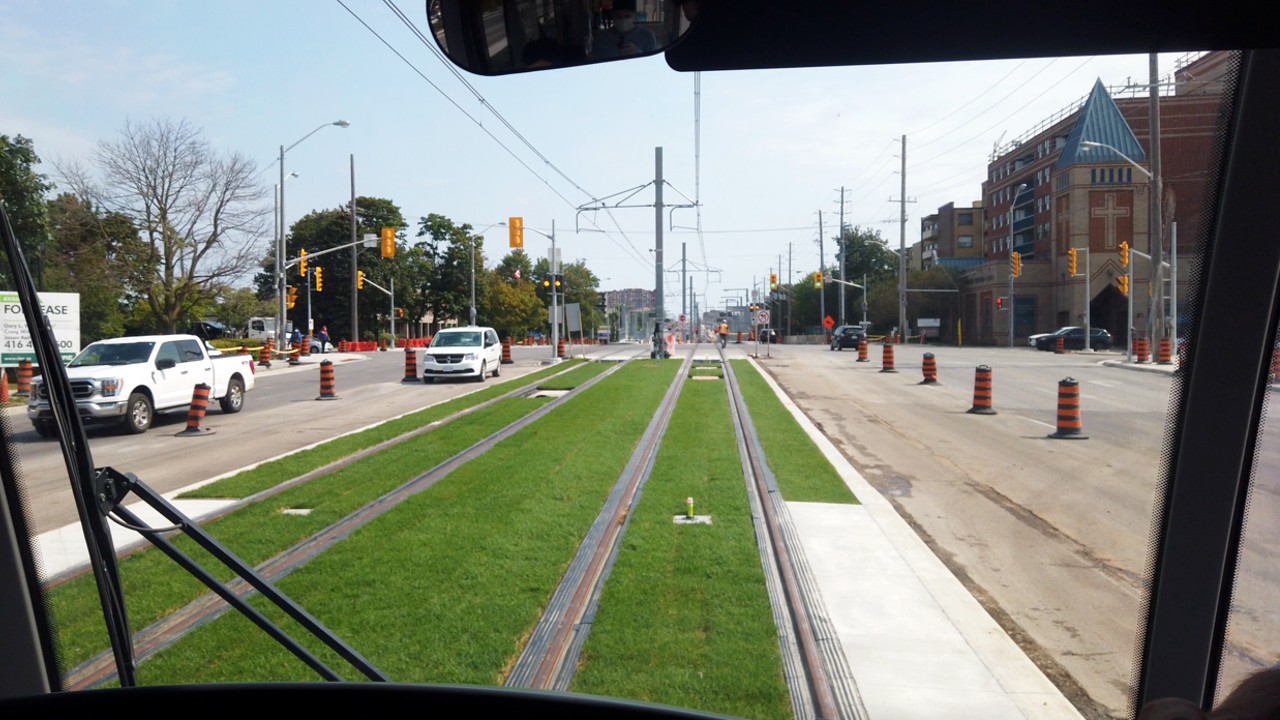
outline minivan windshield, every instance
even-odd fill
[[[482,343],[483,333],[475,331],[449,331],[437,334],[432,340],[431,347],[479,347]]]

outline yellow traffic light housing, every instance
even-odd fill
[[[1070,248],[1068,251],[1068,274],[1074,277],[1077,273],[1077,252],[1075,248]]]
[[[770,290],[775,292],[778,288],[778,281],[776,273],[770,273]]]
[[[298,266],[299,270],[299,274],[302,278],[307,276],[307,252],[304,248],[299,251],[299,261]]]
[[[382,258],[393,258],[395,255],[395,227],[381,227],[380,244],[380,253]]]
[[[513,249],[519,249],[523,248],[523,217],[511,216],[508,221],[509,237],[509,246]]]
[[[1013,277],[1020,277],[1021,271],[1021,257],[1019,252],[1014,251],[1010,253],[1010,264],[1011,272]]]
[[[364,279],[365,275],[363,271],[357,271],[357,289],[362,291],[364,284]]]
[[[1117,276],[1116,280],[1119,291],[1125,296],[1128,296],[1129,290],[1129,279],[1127,275],[1122,274],[1122,275]]]
[[[1126,242],[1121,242],[1118,249],[1119,251],[1120,263],[1123,268],[1127,268],[1129,265],[1129,244]]]
[[[322,267],[316,267],[314,272],[315,278],[315,288],[318,293],[322,291]]]
[[[823,273],[819,271],[814,273],[814,285],[815,289],[821,289],[823,286]]]
[[[293,309],[296,304],[298,291],[296,287],[288,287],[287,291],[286,305],[287,309]]]

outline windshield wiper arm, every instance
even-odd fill
[[[55,424],[59,429],[60,445],[85,539],[89,560],[95,579],[108,635],[122,687],[136,685],[135,661],[123,594],[111,536],[103,511],[95,501],[94,487],[95,471],[84,428],[78,413],[66,371],[51,327],[40,309],[39,297],[20,246],[11,228],[7,214],[0,205],[0,242],[9,259],[14,282],[23,314],[31,335],[32,346],[43,375]]]

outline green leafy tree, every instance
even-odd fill
[[[259,299],[252,289],[246,288],[223,288],[220,292],[212,313],[215,318],[237,335],[247,329],[249,318],[257,316],[273,316],[276,311],[276,305],[272,301]]]
[[[38,289],[44,289],[43,270],[47,262],[45,255],[50,243],[50,227],[47,214],[45,197],[54,187],[44,176],[35,172],[34,167],[41,162],[31,140],[20,135],[11,138],[0,134],[0,197],[14,233],[35,277]]]
[[[80,295],[81,321],[81,341],[85,343],[104,338],[121,336],[129,329],[132,306],[140,300],[141,293],[153,271],[147,261],[148,253],[130,219],[120,214],[100,211],[86,200],[66,192],[48,202],[48,216],[54,242],[45,251],[48,262],[46,289],[59,292],[74,292]]]
[[[201,136],[201,132],[184,121],[156,120],[146,123],[127,122],[116,141],[101,141],[92,157],[100,183],[79,167],[60,168],[74,192],[110,212],[128,217],[139,230],[147,251],[146,264],[154,269],[141,295],[151,318],[150,325],[163,332],[173,332],[199,307],[215,298],[218,290],[251,269],[260,252],[253,246],[262,237],[270,210],[263,206],[264,189],[256,183],[257,165],[240,154],[217,154]]]
[[[426,283],[419,288],[425,299],[425,305],[431,316],[430,330],[433,335],[446,321],[454,320],[463,325],[469,320],[471,253],[474,243],[476,268],[483,268],[483,253],[479,241],[470,232],[472,227],[467,224],[458,225],[444,216],[434,213],[420,219],[417,236],[424,239],[415,244],[426,259],[429,271]],[[482,291],[477,287],[477,297]]]

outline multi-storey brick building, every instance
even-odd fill
[[[1009,295],[1010,252],[1021,253],[1022,275],[1014,282],[1014,338],[1067,325],[1084,325],[1087,302],[1090,324],[1108,329],[1121,345],[1129,335],[1128,302],[1114,280],[1123,273],[1117,249],[1122,242],[1139,253],[1151,254],[1150,104],[1145,87],[1121,89],[1131,96],[1117,99],[1099,81],[1081,103],[1048,120],[993,155],[983,187],[985,222],[981,248],[985,262],[965,272],[961,303],[966,336],[982,342],[1008,343],[1009,309],[997,309],[997,300]],[[1209,53],[1180,65],[1174,72],[1173,92],[1159,98],[1162,176],[1163,254],[1167,256],[1175,226],[1178,255],[1187,259],[1203,229],[1211,148],[1220,111],[1223,81],[1232,53]],[[1152,276],[1150,262],[1135,254],[1133,297],[1135,330],[1143,334],[1153,309],[1147,288]],[[1185,262],[1178,269],[1179,305],[1183,307],[1189,268]],[[1066,257],[1070,248],[1077,249],[1077,275],[1069,275]]]

